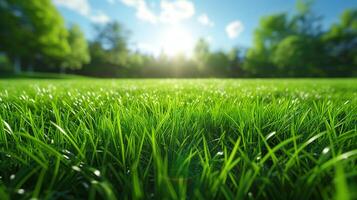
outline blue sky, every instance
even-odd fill
[[[127,29],[131,31],[130,42],[131,48],[147,52],[156,54],[163,50],[172,54],[187,50],[188,51],[192,50],[195,41],[199,38],[205,38],[210,42],[212,49],[227,49],[234,46],[249,47],[252,43],[254,29],[258,26],[260,18],[264,16],[279,12],[283,12],[294,13],[296,1],[292,0],[197,0],[193,1],[187,0],[52,0],[64,17],[67,24],[76,23],[80,25],[88,39],[92,39],[94,34],[93,28],[93,24],[102,24],[112,20],[117,20],[123,24]],[[313,9],[316,13],[320,14],[325,17],[323,23],[326,28],[332,23],[337,22],[340,14],[347,8],[357,7],[357,0],[316,0]],[[173,47],[173,51],[168,50],[168,47]]]

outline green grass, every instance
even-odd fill
[[[83,79],[79,80],[4,80],[0,82],[0,199],[126,199],[317,199],[357,199],[357,79],[316,79],[228,80],[112,80]]]

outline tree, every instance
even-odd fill
[[[209,74],[209,75],[218,76],[223,76],[227,75],[230,70],[230,62],[228,57],[226,53],[222,51],[218,51],[216,52],[210,53],[207,64],[207,66],[206,68]]]
[[[305,37],[297,35],[293,35],[285,38],[278,46],[273,56],[273,61],[280,71],[281,75],[298,76],[321,76],[326,75],[322,67],[326,64],[326,63],[323,51],[323,47],[319,40],[315,40],[314,38]]]
[[[254,36],[254,42],[253,47],[249,49],[246,55],[244,66],[244,69],[254,75],[263,76],[267,76],[284,75],[285,72],[289,72],[292,75],[304,74],[299,72],[309,69],[312,74],[321,74],[321,68],[325,62],[323,62],[323,45],[321,39],[321,17],[316,15],[311,10],[311,8],[313,1],[298,1],[297,6],[297,11],[294,15],[290,16],[286,13],[277,14],[265,17],[261,19],[259,26],[256,30]]]
[[[121,24],[117,22],[112,22],[101,26],[97,26],[96,29],[97,33],[96,37],[95,42],[97,42],[105,52],[104,57],[104,62],[109,64],[121,66],[125,66],[126,65],[129,49],[128,51],[127,44],[129,32],[125,30]]]
[[[10,72],[11,70],[11,64],[8,59],[6,55],[0,53],[0,72]]]
[[[196,62],[199,69],[202,70],[207,66],[209,57],[210,55],[210,50],[209,43],[205,40],[201,38],[202,39],[199,39],[195,46],[194,51],[194,58]]]
[[[273,53],[281,41],[286,37],[291,34],[292,34],[293,26],[288,19],[287,14],[282,13],[265,17],[260,20],[260,23],[254,34],[254,42],[252,47],[248,50],[243,67],[248,72],[253,75],[265,76],[273,74],[275,68],[273,63],[272,58]]]
[[[67,42],[67,32],[62,17],[53,5],[50,0],[25,1],[21,0],[4,0],[0,5],[0,19],[0,42],[2,45],[0,49],[5,52],[13,61],[16,67],[16,71],[19,71],[22,63],[27,65],[30,68],[38,61],[49,63],[56,65],[62,61],[69,52],[69,46]]]
[[[77,69],[81,69],[83,64],[88,64],[90,61],[90,57],[89,52],[88,45],[83,33],[78,25],[72,25],[69,29],[68,44],[69,42],[70,47],[70,51],[68,55],[66,56],[65,60],[62,65],[62,68],[68,68],[73,70]]]
[[[318,15],[312,11],[312,7],[314,3],[314,0],[298,0],[296,4],[296,8],[297,12],[294,16],[292,16],[291,22],[294,26],[296,34],[311,37],[320,37],[322,33],[322,23],[321,25],[322,16]]]
[[[243,76],[242,64],[240,56],[240,49],[238,47],[234,47],[228,52],[227,56],[230,64],[230,68],[231,74],[232,72],[234,76]]]
[[[89,49],[91,61],[90,63],[92,66],[92,64],[96,65],[104,62],[105,60],[105,56],[106,52],[105,51],[102,47],[101,43],[97,42],[99,41],[89,42]]]
[[[141,54],[138,52],[130,52],[127,59],[127,69],[128,73],[127,75],[131,77],[138,77],[141,75],[141,71],[145,66],[145,64],[147,64],[145,56]]]
[[[273,61],[277,67],[278,66],[284,73],[287,73],[291,75],[295,75],[296,71],[296,70],[300,70],[306,73],[306,69],[307,65],[306,59],[312,52],[309,51],[310,49],[306,42],[305,43],[305,38],[294,35],[295,36],[289,36],[285,38],[282,42],[280,42],[273,56]]]
[[[130,57],[131,56],[129,50],[127,46],[129,34],[120,23],[114,21],[103,25],[98,25],[94,27],[96,32],[94,40],[89,43],[89,47],[91,62],[83,68],[82,73],[89,75],[102,76],[119,76],[121,72],[122,68],[127,68],[132,66],[132,61]]]
[[[357,9],[348,9],[342,13],[339,23],[333,24],[329,30],[322,37],[325,44],[325,50],[328,56],[328,61],[332,68],[330,73],[333,73],[337,75],[350,75],[357,74],[357,69],[356,71],[357,63]]]

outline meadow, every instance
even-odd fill
[[[357,79],[248,79],[244,80],[214,79],[176,79],[118,80],[80,79],[57,80],[7,79],[0,82],[0,199],[196,199],[357,199]]]

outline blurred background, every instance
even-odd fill
[[[271,0],[267,1],[255,0],[199,0],[195,1],[181,0],[0,0],[0,77],[11,77],[49,73],[82,75],[100,77],[150,78],[155,77],[324,77],[346,77],[357,76],[357,0],[327,0],[315,1]]]

